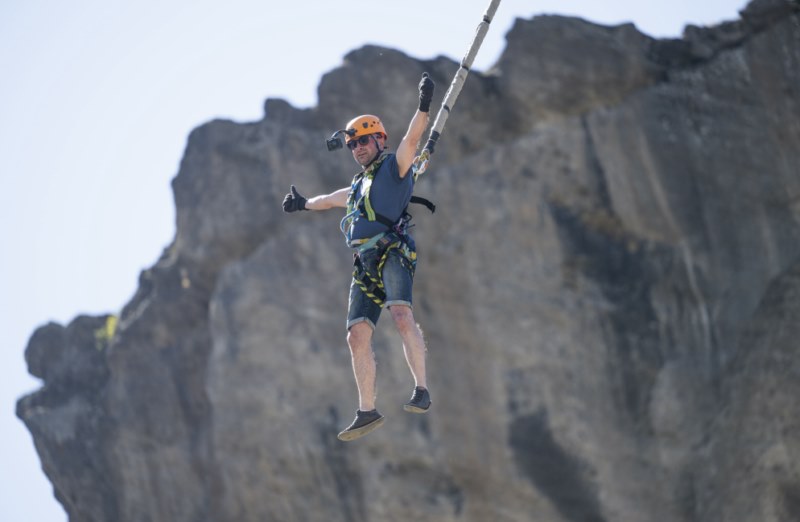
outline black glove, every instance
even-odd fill
[[[419,85],[419,111],[424,112],[429,112],[435,85],[434,81],[430,77],[427,72],[423,72]]]
[[[283,204],[283,208],[284,212],[292,212],[300,210],[308,210],[306,207],[306,203],[307,199],[298,193],[294,185],[291,185],[291,192],[284,197]]]

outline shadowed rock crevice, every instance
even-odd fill
[[[617,356],[608,367],[612,379],[619,379],[619,386],[615,386],[620,402],[632,422],[645,430],[649,425],[648,414],[651,390],[659,370],[664,363],[664,357],[659,348],[658,320],[651,304],[651,286],[663,275],[655,272],[650,261],[666,254],[657,247],[649,245],[625,231],[620,221],[605,208],[578,213],[556,202],[549,202],[550,213],[558,228],[566,254],[565,262],[570,270],[594,280],[611,306],[602,316],[609,328],[604,333],[607,337],[604,344],[610,347]]]
[[[596,491],[591,477],[592,471],[576,457],[562,447],[555,439],[548,425],[547,416],[545,412],[515,418],[509,427],[510,438],[509,443],[514,452],[516,462],[519,468],[531,481],[556,507],[566,520],[573,522],[607,522],[602,515]]]

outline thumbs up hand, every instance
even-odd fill
[[[284,212],[294,212],[300,210],[308,210],[306,207],[306,201],[308,200],[299,193],[294,185],[291,185],[291,192],[284,197],[283,204],[283,208]]]

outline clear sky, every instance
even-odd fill
[[[78,314],[117,313],[134,292],[139,272],[153,264],[174,236],[174,213],[170,181],[177,171],[189,131],[218,116],[242,122],[260,120],[266,97],[283,98],[298,107],[315,106],[319,77],[340,65],[344,54],[367,43],[395,48],[422,60],[444,55],[458,61],[464,54],[489,0],[412,0],[349,2],[315,1],[106,0],[6,0],[0,4],[0,232],[3,245],[0,261],[0,446],[0,520],[11,522],[53,522],[67,519],[41,469],[28,432],[13,414],[17,398],[41,385],[27,374],[22,352],[33,329],[51,320],[66,324]],[[474,67],[487,70],[499,55],[514,19],[544,13],[572,15],[608,25],[632,21],[645,33],[659,37],[678,37],[686,24],[709,25],[736,18],[746,0],[647,2],[628,0],[503,0]],[[412,89],[418,79],[408,78]]]

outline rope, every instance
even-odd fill
[[[413,165],[415,177],[425,172],[436,144],[466,80],[467,76],[499,5],[501,0],[491,0],[490,4],[484,14],[482,20],[478,26],[474,37],[466,54],[462,60],[461,64],[453,79],[435,119],[429,138],[421,154],[415,158]]]

